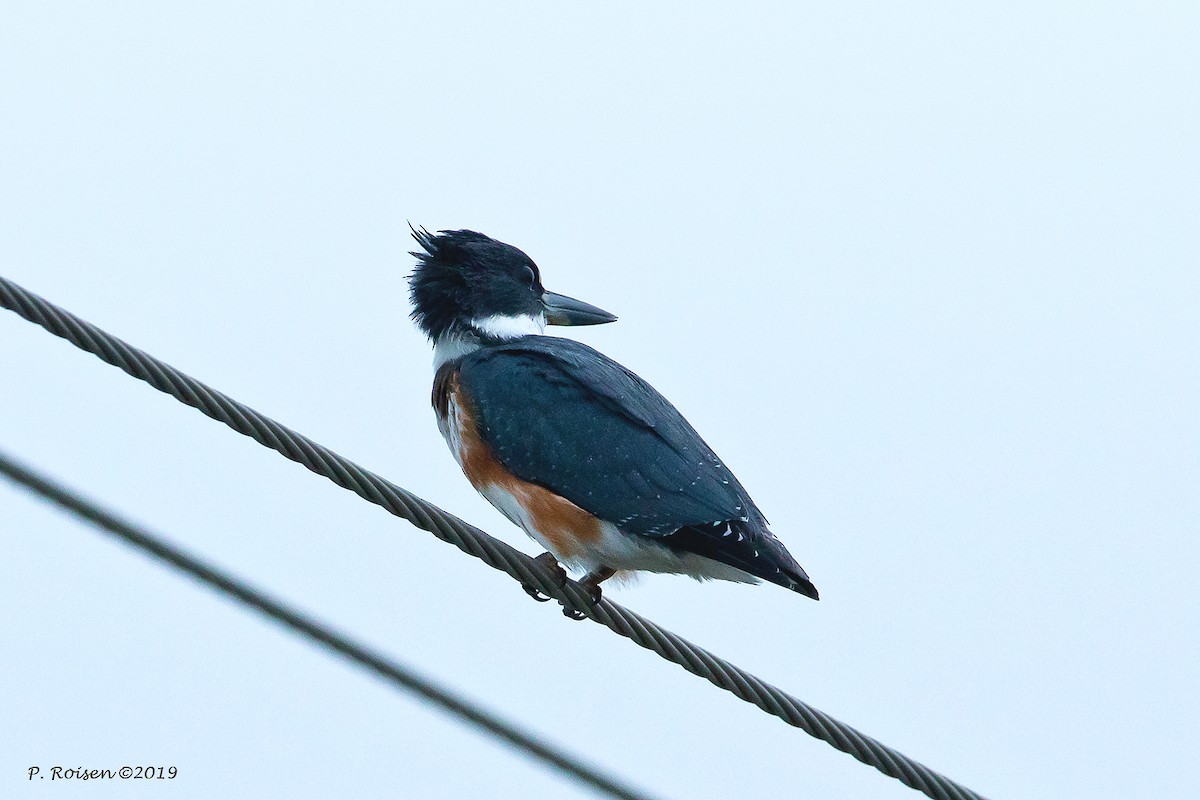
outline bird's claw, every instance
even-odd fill
[[[545,595],[536,588],[526,584],[522,584],[523,591],[537,602],[546,602],[552,600],[553,598],[547,595]]]
[[[596,606],[601,602],[602,592],[598,582],[612,575],[611,570],[604,573],[594,573],[587,576],[578,583],[588,592],[591,606]],[[564,616],[577,621],[587,618],[587,614],[580,610],[564,604],[563,611]]]
[[[562,587],[566,585],[567,577],[565,572],[552,553],[546,552],[532,559],[537,563],[555,573],[558,586]],[[522,584],[522,589],[537,602],[546,602],[552,600],[551,596],[546,595],[535,587],[527,584]]]
[[[599,583],[612,575],[614,571],[605,567],[586,575],[578,584],[588,592],[591,607],[599,604],[602,595]],[[561,589],[567,585],[567,574],[552,553],[546,552],[532,559],[538,564],[554,573],[556,584]],[[537,602],[546,602],[554,598],[546,594],[537,588],[528,584],[522,584],[522,589]],[[587,613],[563,601],[563,615],[574,620],[582,620],[587,618]]]

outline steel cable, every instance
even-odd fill
[[[563,604],[727,691],[936,800],[983,800],[983,796],[839,721],[606,598],[594,605],[587,590],[573,580],[561,585],[550,568],[445,511],[94,326],[0,276],[0,305],[206,414],[406,520]]]
[[[390,683],[410,691],[600,792],[622,800],[652,800],[649,796],[589,766],[573,756],[487,711],[447,689],[315,620],[304,613],[255,589],[239,579],[190,555],[147,530],[122,518],[0,451],[0,474],[38,494],[97,527],[273,619],[321,645],[372,671]]]

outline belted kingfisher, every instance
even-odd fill
[[[570,339],[542,335],[546,325],[592,325],[616,321],[615,316],[592,305],[543,289],[539,267],[521,250],[471,230],[440,231],[436,236],[423,229],[412,232],[421,249],[409,280],[413,319],[435,346],[432,402],[442,434],[470,483],[504,515],[549,551],[539,560],[561,571],[557,561],[587,573],[581,581],[598,601],[600,583],[618,572],[640,570],[755,583],[761,578],[817,600],[818,592],[806,573],[769,529],[767,521],[740,483],[678,411],[642,378],[590,347]]]

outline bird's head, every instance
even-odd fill
[[[475,335],[486,339],[503,340],[541,332],[545,325],[592,325],[616,321],[615,316],[594,306],[544,289],[537,265],[521,250],[476,232],[467,230],[441,231],[435,235],[422,228],[412,233],[422,250],[410,253],[417,258],[417,266],[409,278],[412,318],[426,335],[435,342],[447,335]]]

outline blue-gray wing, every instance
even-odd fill
[[[627,532],[650,536],[665,536],[686,527],[735,520],[765,523],[740,484],[679,412],[643,379],[584,344],[556,337],[526,337],[512,344],[482,349],[463,358],[458,379],[474,407],[480,434],[503,466],[522,479],[543,486],[599,518],[614,523]]]

